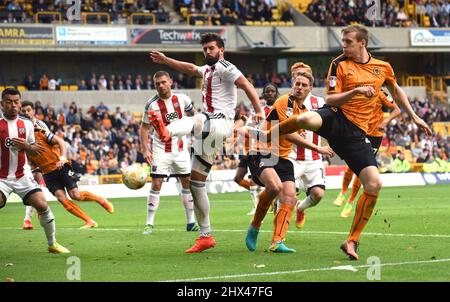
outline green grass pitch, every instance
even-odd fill
[[[115,206],[115,213],[111,215],[94,203],[85,202],[78,204],[99,223],[99,229],[79,230],[82,221],[69,214],[57,202],[49,202],[56,218],[58,241],[72,251],[70,255],[55,255],[47,253],[45,236],[37,220],[33,217],[34,231],[21,230],[24,208],[20,203],[10,203],[0,211],[0,282],[10,278],[16,281],[67,281],[74,264],[72,256],[78,257],[80,281],[165,281],[169,280],[242,282],[255,281],[369,281],[368,276],[383,281],[450,281],[450,198],[448,185],[422,187],[383,188],[374,212],[360,240],[359,261],[350,261],[338,248],[349,230],[353,218],[344,219],[339,216],[341,209],[332,204],[338,190],[328,190],[325,197],[317,207],[307,210],[306,224],[303,230],[296,230],[293,216],[285,244],[297,250],[296,254],[273,254],[265,251],[271,240],[273,214],[268,214],[262,227],[256,252],[248,252],[243,239],[251,217],[245,214],[252,208],[248,192],[211,195],[211,220],[217,247],[198,254],[185,254],[184,250],[191,246],[198,234],[185,231],[185,216],[180,197],[163,197],[156,217],[154,234],[149,236],[141,235],[146,218],[146,198],[111,199]],[[380,262],[367,262],[368,258]]]

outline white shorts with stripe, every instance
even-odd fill
[[[222,152],[226,139],[233,135],[233,129],[234,121],[225,117],[225,115],[221,113],[202,113],[202,117],[204,120],[202,133],[194,133],[194,155],[192,161],[192,169],[204,175],[209,174],[210,169],[214,162],[217,153]]]
[[[11,179],[9,180],[4,178],[0,179],[0,191],[4,194],[7,199],[12,192],[16,193],[24,202],[24,204],[29,204],[25,201],[31,193],[37,192],[41,190],[37,182],[35,181],[31,172],[26,172],[21,178],[17,179]]]
[[[153,154],[153,163],[151,169],[151,177],[166,177],[170,175],[175,176],[188,176],[191,171],[191,161],[189,151],[185,150],[177,152],[166,152],[158,148],[154,148],[156,149]]]
[[[308,161],[299,161],[290,159],[294,166],[294,172],[296,183],[297,188],[301,189],[305,191],[315,186],[321,186],[325,187],[326,182],[325,181],[325,169],[322,160]]]

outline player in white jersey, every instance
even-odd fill
[[[313,131],[305,130],[304,134],[307,141],[317,146],[316,150],[307,149],[301,146],[293,145],[293,149],[289,156],[294,164],[295,175],[298,188],[306,191],[307,197],[296,204],[296,228],[303,228],[305,221],[305,209],[317,205],[324,196],[325,188],[325,169],[323,163],[322,154],[335,155],[329,146],[321,147],[321,137]],[[325,104],[325,100],[321,97],[315,96],[310,91],[303,104],[309,110],[314,110],[320,108]],[[302,62],[297,62],[291,66],[291,74],[294,79],[297,74],[307,72],[312,74],[312,68],[308,65]]]
[[[32,117],[30,119],[36,129],[37,128],[42,129],[50,132],[48,126],[43,122],[35,117],[35,113],[34,104],[29,101],[23,101],[21,108],[21,113],[27,117]],[[35,209],[31,206],[26,206],[25,213],[24,222],[22,228],[25,230],[30,230],[34,228],[31,221],[31,217],[33,216]],[[39,168],[34,168],[32,172],[34,180],[39,184],[40,184],[44,181],[42,173]]]
[[[153,62],[166,65],[178,71],[189,75],[203,78],[202,92],[203,112],[192,117],[185,117],[171,124],[166,128],[160,116],[150,111],[150,119],[159,136],[163,141],[167,141],[170,137],[187,135],[193,131],[194,137],[194,155],[192,161],[190,188],[194,199],[194,208],[200,228],[200,236],[196,241],[195,245],[185,252],[190,253],[200,252],[215,246],[216,242],[212,236],[209,215],[210,207],[205,184],[206,179],[210,171],[217,150],[222,150],[226,138],[233,135],[233,122],[237,100],[237,87],[243,89],[250,100],[255,110],[255,119],[259,120],[264,118],[264,114],[260,105],[258,96],[253,86],[234,65],[224,59],[224,41],[219,35],[212,33],[206,33],[201,36],[201,43],[206,61],[206,65],[200,67],[190,63],[172,59],[157,51],[151,51],[150,56]]]
[[[169,74],[164,71],[159,71],[154,74],[153,79],[157,94],[147,102],[139,132],[141,140],[143,153],[144,157],[151,167],[152,186],[147,199],[147,222],[143,234],[147,235],[153,233],[154,222],[154,218],[159,205],[160,197],[160,192],[164,178],[172,175],[178,177],[182,187],[182,199],[185,209],[187,222],[186,231],[198,231],[199,228],[195,221],[194,207],[192,197],[189,187],[189,178],[191,169],[190,158],[186,136],[176,137],[172,137],[166,142],[161,141],[154,131],[152,134],[152,143],[149,149],[149,136],[151,129],[151,123],[147,114],[151,111],[155,112],[161,116],[165,124],[168,125],[186,115],[190,116],[194,115],[194,108],[191,99],[187,96],[183,94],[176,94],[172,93],[171,88],[173,82]]]
[[[26,153],[37,153],[42,152],[42,148],[35,144],[34,133],[34,127],[31,121],[23,119],[19,115],[21,105],[20,96],[20,92],[12,88],[7,88],[2,93],[1,98],[1,106],[4,113],[0,118],[0,208],[5,207],[8,196],[13,192],[19,195],[22,199],[25,205],[32,205],[40,214],[40,224],[44,229],[48,242],[48,251],[52,253],[69,253],[70,251],[56,242],[55,235],[55,220],[52,212],[48,206],[44,194],[33,178],[27,160]]]

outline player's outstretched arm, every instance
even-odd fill
[[[390,92],[394,99],[398,104],[401,107],[406,111],[414,123],[419,127],[423,129],[428,136],[432,136],[432,131],[430,127],[414,112],[410,104],[407,96],[403,89],[396,83],[393,85],[389,85],[387,86]]]
[[[154,63],[161,64],[165,65],[182,73],[193,76],[199,77],[203,76],[199,73],[198,69],[198,66],[194,65],[194,64],[182,61],[176,60],[172,58],[168,57],[162,53],[158,51],[150,51],[149,55],[151,59]]]
[[[253,106],[255,111],[255,118],[257,122],[259,122],[264,119],[265,119],[265,115],[260,104],[259,98],[257,93],[254,87],[245,77],[241,75],[235,82],[235,84],[238,88],[243,89]]]

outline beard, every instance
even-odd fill
[[[207,65],[211,66],[217,63],[219,59],[219,56],[215,57],[206,56],[205,59]]]

